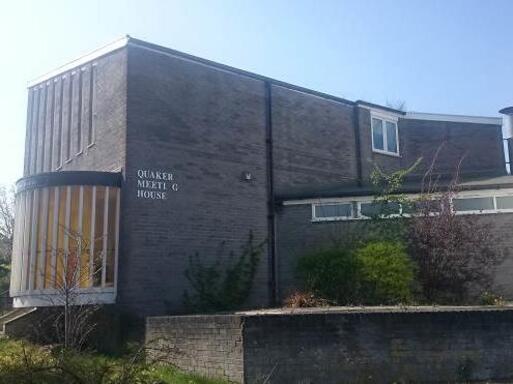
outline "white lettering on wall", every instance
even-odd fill
[[[169,193],[176,192],[180,189],[175,181],[173,172],[165,172],[158,170],[139,169],[137,172],[137,198],[156,200],[166,200]]]

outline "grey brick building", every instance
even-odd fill
[[[373,198],[368,179],[375,163],[388,171],[408,167],[421,156],[422,161],[411,180],[422,175],[443,143],[434,172],[443,176],[451,173],[462,158],[461,175],[465,187],[454,207],[464,213],[479,213],[498,223],[505,232],[513,226],[513,179],[506,173],[502,118],[409,113],[361,101],[352,101],[309,90],[127,37],[115,42],[37,79],[29,85],[24,176],[17,184],[16,222],[11,291],[15,307],[53,305],[58,285],[79,265],[81,295],[90,302],[113,303],[141,316],[182,312],[184,290],[189,289],[185,273],[190,255],[197,253],[207,262],[240,249],[252,231],[257,241],[267,241],[248,306],[267,306],[281,299],[295,284],[292,273],[295,260],[306,248],[320,245],[335,226],[364,218]],[[513,299],[513,286],[508,282],[513,261],[507,260],[497,278],[498,286]],[[64,252],[78,255],[74,264],[60,259]],[[414,182],[405,192],[414,194],[420,191]],[[503,121],[510,119],[506,108]]]

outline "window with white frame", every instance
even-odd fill
[[[353,206],[352,202],[347,202],[343,203],[332,203],[312,204],[312,219],[315,221],[321,221],[340,220],[349,219],[353,218]]]
[[[386,154],[399,155],[398,131],[397,120],[384,118],[378,115],[372,115],[371,118],[372,142],[372,148],[374,152],[382,153]]]
[[[325,202],[321,201],[312,203],[312,221],[328,221],[345,220],[366,219],[374,217],[408,217],[426,214],[438,215],[445,206],[436,196],[429,200],[418,200],[418,195],[408,195],[403,202],[377,202],[369,197],[354,197],[340,198],[337,202],[329,201]],[[513,213],[513,189],[498,191],[494,190],[480,191],[465,191],[452,198],[450,202],[450,208],[457,214]]]

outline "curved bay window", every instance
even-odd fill
[[[117,270],[121,176],[117,173],[97,172],[84,172],[61,172],[41,174],[22,179],[17,183],[15,227],[13,250],[10,293],[15,307],[61,305],[60,301],[64,296],[75,295],[80,304],[89,304],[111,303],[115,302]]]

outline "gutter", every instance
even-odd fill
[[[276,256],[275,215],[275,208],[274,179],[273,170],[274,166],[273,159],[273,141],[272,108],[272,84],[266,80],[265,85],[265,106],[266,144],[267,188],[268,212],[267,216],[268,224],[268,247],[269,297],[270,306],[275,306],[277,299],[276,268]]]

